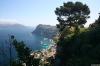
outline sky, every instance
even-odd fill
[[[91,13],[90,14],[90,18],[88,20],[87,25],[93,22],[97,19],[99,15],[98,14],[100,11],[100,0],[0,0],[0,23],[13,23],[11,24],[15,23],[22,24],[28,26],[35,26],[39,24],[44,24],[55,25],[59,22],[55,19],[57,19],[57,17],[54,12],[57,6],[58,7],[60,6],[63,5],[64,2],[72,1],[73,2],[79,1],[83,3],[88,5],[90,9]]]

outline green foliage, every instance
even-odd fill
[[[100,14],[99,17],[95,22],[96,23],[90,24],[89,29],[93,29],[98,28],[100,27]]]
[[[28,47],[27,48],[23,41],[21,42],[17,42],[17,40],[15,40],[14,39],[13,44],[15,47],[18,54],[19,61],[20,60],[24,62],[28,62],[27,61],[29,58],[31,51]]]
[[[61,49],[60,51],[57,51],[57,55],[58,57],[56,58],[60,58],[61,62],[62,65],[62,62],[65,62],[63,64],[66,66],[69,64],[71,65],[71,64],[79,66],[82,64],[84,65],[82,66],[89,64],[94,64],[98,63],[99,65],[100,61],[100,50],[99,52],[100,48],[100,27],[99,29],[89,30],[91,31],[86,31],[82,32],[77,35],[74,35],[69,38],[64,38],[63,40],[59,40],[58,45],[59,43],[58,47],[62,48]]]
[[[22,66],[22,63],[15,61],[13,61],[11,65],[14,66]]]
[[[82,2],[74,2],[76,3],[70,2],[66,2],[68,3],[64,3],[63,6],[58,7],[60,8],[56,8],[55,13],[58,17],[57,18],[57,19],[59,23],[59,24],[57,25],[58,29],[59,27],[61,32],[66,26],[69,27],[73,26],[82,25],[86,23],[86,19],[89,18],[90,11],[87,5],[85,4],[80,3]]]
[[[12,43],[14,46],[17,52],[18,60],[16,61],[17,60],[13,61],[12,66],[22,66],[23,62],[24,64],[25,62],[26,66],[32,66],[34,63],[34,66],[38,66],[39,64],[39,60],[34,58],[35,57],[30,55],[31,53],[30,47],[29,49],[26,45],[25,45],[23,41],[19,42],[15,39],[14,40],[14,36],[11,36]]]
[[[57,58],[56,62],[58,65],[56,66],[89,66],[91,64],[100,64],[100,24],[99,26],[100,20],[100,15],[99,18],[94,22],[96,23],[91,24],[91,26],[90,27],[86,29],[87,28],[82,27],[82,25],[86,23],[86,19],[90,16],[88,16],[90,12],[90,11],[87,5],[85,3],[85,5],[79,2],[74,2],[76,3],[70,2],[66,2],[68,3],[64,3],[62,7],[61,5],[58,9],[57,7],[55,12],[58,17],[57,16],[59,23],[60,24],[56,26],[60,29],[60,35],[59,39],[57,43],[57,51],[56,58]],[[58,60],[59,58],[59,62],[57,62]],[[65,27],[68,26],[70,27]]]

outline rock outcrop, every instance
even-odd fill
[[[42,36],[46,38],[53,38],[58,32],[58,28],[57,30],[56,26],[45,25],[39,24],[36,28],[32,33],[35,34]]]

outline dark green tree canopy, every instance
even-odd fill
[[[99,12],[99,16],[97,20],[95,20],[95,22],[89,25],[89,28],[93,28],[91,29],[99,27],[100,29],[100,14]]]
[[[57,16],[57,20],[59,21],[59,25],[57,25],[59,29],[60,27],[60,30],[62,30],[66,27],[64,26],[70,26],[68,27],[73,26],[76,24],[79,25],[82,25],[86,23],[87,22],[86,19],[89,18],[90,11],[87,5],[85,4],[80,3],[82,2],[74,2],[76,3],[70,2],[66,2],[68,3],[64,3],[63,6],[57,7],[55,11],[55,13]]]

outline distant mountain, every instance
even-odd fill
[[[25,26],[21,24],[0,24],[0,30],[9,30],[9,32],[14,32],[14,30],[20,32],[20,30],[25,31],[29,31],[31,33],[33,29],[34,31],[34,28],[29,26]]]
[[[7,23],[4,24],[0,23],[0,27],[6,27],[17,26],[23,26],[25,25],[17,24],[7,24],[9,23],[5,24]]]
[[[31,33],[43,36],[47,38],[53,38],[58,32],[58,28],[57,30],[56,26],[45,25],[39,24],[36,28],[36,29]]]

